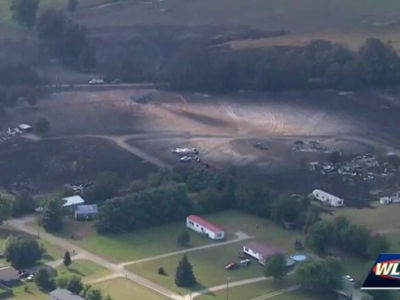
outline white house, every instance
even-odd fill
[[[386,196],[382,197],[381,196],[379,200],[380,204],[385,205],[387,205],[391,203],[392,202],[390,197]]]
[[[324,191],[317,189],[315,189],[312,193],[315,199],[334,207],[340,207],[344,205],[344,200],[340,198],[330,194]]]
[[[191,229],[195,231],[199,232],[205,235],[211,239],[218,240],[224,239],[224,231],[219,227],[196,215],[189,215],[186,219],[186,226]]]
[[[244,253],[258,260],[259,263],[265,265],[266,261],[273,255],[278,254],[278,253],[285,254],[284,250],[267,244],[263,244],[255,242],[251,242],[243,246],[243,253]]]

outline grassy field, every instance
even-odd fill
[[[109,270],[91,261],[87,260],[80,259],[78,260],[73,260],[71,265],[68,268],[63,265],[56,268],[57,276],[72,275],[77,275],[81,277],[86,281],[95,279],[109,274]]]
[[[72,221],[67,228],[67,231],[63,233],[63,237],[70,238],[70,232],[80,232],[79,238],[75,233],[75,239],[71,241],[84,248],[92,252],[111,260],[115,262],[123,262],[130,261],[152,256],[184,249],[178,245],[177,240],[178,235],[185,229],[185,221],[133,231],[128,233],[107,235],[100,235],[92,227],[93,223],[86,224]],[[188,231],[190,235],[190,247],[194,247],[213,243],[213,241],[205,238],[198,234]],[[228,235],[228,239],[234,236]]]
[[[49,295],[39,290],[34,282],[29,282],[31,283],[26,283],[18,285],[13,288],[13,292],[14,296],[12,298],[8,298],[6,299],[19,300],[47,300],[49,299]],[[28,287],[28,291],[26,293],[25,289],[25,285],[26,286]]]
[[[187,255],[194,268],[194,272],[199,284],[191,289],[197,290],[216,285],[225,284],[228,275],[230,281],[234,281],[256,277],[263,276],[263,270],[262,266],[255,262],[250,266],[233,271],[227,273],[224,268],[226,264],[237,261],[237,256],[241,250],[242,245],[247,242],[240,242],[219,247],[192,252]],[[243,231],[254,236],[257,241],[266,242],[284,248],[288,253],[292,253],[293,245],[294,240],[301,238],[301,234],[294,231],[286,231],[271,222],[249,215],[234,211],[230,211],[208,215],[207,218],[216,223],[221,225],[227,232]],[[174,280],[174,276],[177,264],[183,255],[175,255],[175,256],[137,264],[128,265],[127,269],[178,292],[184,294],[189,292],[189,290],[176,287]],[[157,269],[162,266],[166,270],[167,276],[158,276]]]
[[[281,289],[286,288],[295,284],[292,276],[289,276],[282,281],[277,281],[269,280],[237,287],[230,288],[228,292],[228,296],[230,300],[237,300],[250,299],[264,295],[275,291]],[[222,290],[217,292],[214,292],[197,297],[196,299],[203,300],[212,300],[227,299],[227,290]]]
[[[391,244],[391,251],[400,251],[400,229],[399,225],[398,217],[400,213],[400,205],[396,204],[384,206],[376,202],[372,204],[372,208],[356,209],[348,208],[337,210],[335,211],[335,215],[333,217],[340,216],[346,216],[350,220],[355,223],[360,224],[365,226],[374,232],[377,232],[387,236]],[[327,216],[328,220],[333,216]]]
[[[154,292],[123,278],[112,279],[95,285],[102,290],[104,294],[111,296],[113,300],[139,299],[154,300],[164,300],[168,299]]]

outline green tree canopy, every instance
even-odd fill
[[[286,258],[284,254],[276,254],[272,256],[271,256],[266,263],[264,275],[268,277],[272,276],[275,280],[280,279],[281,279],[287,274],[288,270],[287,266],[286,265]]]
[[[189,261],[188,260],[186,255],[184,255],[180,261],[177,267],[175,277],[175,282],[177,286],[184,287],[188,287],[192,286],[196,283],[196,279],[193,272],[193,268]]]

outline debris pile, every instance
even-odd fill
[[[299,152],[322,152],[326,153],[331,152],[329,148],[325,146],[321,143],[317,141],[312,140],[307,143],[303,141],[299,140],[295,142],[294,141],[294,145],[293,150]]]
[[[198,156],[199,152],[198,149],[194,148],[176,148],[171,150],[172,153],[177,155],[179,159],[180,162],[190,162],[195,161],[199,162],[200,160]]]
[[[375,179],[393,175],[396,173],[396,168],[387,162],[379,162],[375,156],[371,154],[365,154],[356,156],[349,161],[340,162],[336,163],[328,162],[321,162],[317,161],[309,163],[309,168],[311,171],[315,171],[319,172],[324,175],[327,174],[338,174],[342,176],[344,181],[346,181],[350,178],[358,178],[364,181],[370,181]]]

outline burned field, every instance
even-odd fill
[[[38,141],[28,141],[20,139],[4,144],[0,145],[0,164],[2,171],[0,174],[0,179],[1,185],[12,191],[18,191],[24,189],[28,189],[34,192],[49,191],[57,189],[64,184],[71,183],[82,183],[94,180],[97,174],[106,171],[110,171],[117,172],[124,181],[141,178],[145,178],[147,174],[156,168],[148,163],[144,163],[142,159],[136,157],[132,154],[121,149],[109,142],[100,139],[92,138],[74,138],[72,139]]]

